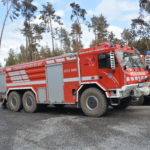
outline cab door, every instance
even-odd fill
[[[110,53],[101,53],[103,54],[98,54],[98,67],[99,81],[102,86],[107,89],[119,88],[120,86],[120,79],[121,71],[116,58],[115,59],[115,66],[114,70],[112,70],[111,65],[110,57]]]

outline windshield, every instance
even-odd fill
[[[134,54],[132,53],[119,51],[117,53],[119,56],[124,66],[128,68],[144,68],[144,66],[142,62],[139,54],[135,53]]]

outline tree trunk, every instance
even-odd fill
[[[75,48],[75,52],[77,52],[78,46],[78,35],[76,34],[75,33],[76,37]]]
[[[63,51],[63,45],[62,32],[62,26],[60,31],[61,31],[60,35],[61,33],[60,39],[61,44],[60,42],[61,45],[61,51]]]
[[[54,36],[53,31],[52,20],[50,16],[50,28],[51,34],[51,38],[52,42],[51,40],[52,44],[52,48],[53,54],[54,56]]]
[[[96,35],[96,31],[94,31],[95,41],[97,40]]]
[[[26,37],[26,45],[25,49],[26,49],[27,56],[26,57],[28,58],[26,58],[28,62],[29,58],[27,57],[29,57],[28,50],[28,39],[26,35],[25,39]]]
[[[9,8],[7,8],[7,12],[4,19],[1,32],[0,37],[0,47],[1,49],[1,45],[4,31],[7,19],[8,18],[11,7],[11,4]]]
[[[146,42],[147,50],[149,50],[149,48],[148,39],[146,37]]]

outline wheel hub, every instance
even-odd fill
[[[87,107],[91,110],[96,109],[98,105],[98,100],[95,96],[91,96],[87,98]]]
[[[32,98],[31,97],[27,97],[27,105],[31,107],[32,105]]]
[[[17,103],[16,98],[14,96],[12,99],[12,104],[15,106]]]

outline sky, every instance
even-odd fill
[[[39,9],[37,13],[37,16],[39,16],[39,12],[42,8],[42,5],[47,3],[45,2],[50,2],[52,3],[57,15],[61,16],[62,20],[63,20],[64,26],[69,31],[72,23],[70,19],[71,12],[70,3],[74,2],[79,4],[82,8],[86,9],[87,13],[87,20],[88,20],[94,15],[98,16],[102,13],[106,18],[109,25],[108,30],[113,32],[116,36],[117,38],[121,38],[121,33],[125,28],[129,28],[131,23],[131,19],[138,17],[139,9],[139,0],[34,0],[34,3]],[[21,44],[25,44],[25,40],[20,31],[22,27],[23,22],[23,18],[19,17],[18,19],[13,22],[12,22],[8,19],[5,30],[2,43],[2,46],[0,50],[0,62],[3,66],[5,63],[5,59],[7,58],[9,49],[11,48],[15,50],[16,54],[17,53],[19,52],[19,48]],[[85,48],[89,47],[90,43],[94,37],[93,33],[83,24],[82,27],[83,33],[82,38],[82,42]],[[5,9],[0,2],[0,30],[1,30],[4,17],[5,13]],[[43,35],[43,40],[39,43],[42,45],[49,45],[50,47],[50,39],[49,35]],[[38,23],[41,21],[37,18],[34,22]],[[57,24],[53,25],[57,27]]]

